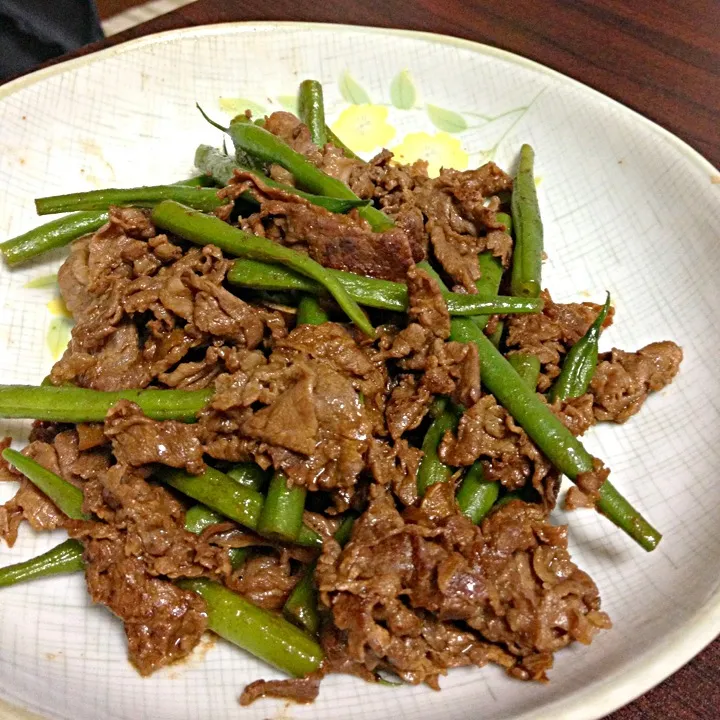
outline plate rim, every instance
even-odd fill
[[[0,85],[0,103],[19,91],[47,79],[70,72],[113,56],[120,55],[148,46],[165,44],[181,37],[198,37],[239,34],[257,29],[267,32],[275,30],[290,30],[389,35],[449,46],[502,60],[548,76],[617,106],[632,119],[673,147],[698,168],[715,176],[720,174],[717,168],[697,150],[667,129],[621,102],[567,75],[521,55],[485,43],[432,32],[358,25],[293,21],[234,21],[172,29],[139,37],[40,69]],[[617,671],[605,677],[595,688],[577,690],[571,696],[554,701],[539,713],[531,711],[515,716],[514,720],[598,720],[642,695],[673,674],[698,654],[720,635],[720,587],[695,612],[692,617],[659,642],[659,646],[645,651],[630,671]],[[43,720],[35,711],[12,705],[0,696],[0,720]]]

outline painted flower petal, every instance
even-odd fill
[[[343,110],[338,119],[332,126],[332,130],[355,152],[369,152],[385,146],[394,138],[397,130],[387,122],[388,111],[386,107],[364,104],[362,105],[352,105]]]
[[[404,163],[411,163],[421,159],[428,161],[428,171],[431,176],[436,176],[442,167],[462,170],[468,167],[468,154],[463,148],[460,140],[444,132],[440,132],[434,135],[423,132],[407,134],[403,141],[392,150],[397,160]]]

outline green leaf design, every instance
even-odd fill
[[[277,100],[280,105],[288,111],[297,114],[298,104],[298,99],[297,95],[283,95],[277,97]]]
[[[47,335],[47,345],[53,359],[58,359],[62,354],[66,348],[69,342],[71,333],[72,323],[70,319],[63,317],[55,317],[51,320]]]
[[[403,70],[397,74],[391,83],[390,92],[391,102],[396,108],[406,110],[411,109],[415,103],[417,95],[416,89],[408,70]]]
[[[57,283],[57,273],[41,276],[40,276],[29,281],[24,285],[24,288],[31,289],[43,289],[55,287]]]
[[[358,105],[371,103],[369,96],[365,90],[352,77],[347,70],[340,77],[339,88],[341,95],[348,103]]]
[[[263,116],[267,113],[265,107],[246,98],[221,98],[219,100],[220,109],[233,117],[243,113],[248,109],[252,112],[253,116]]]
[[[427,104],[427,111],[428,115],[434,126],[443,131],[450,133],[458,133],[464,131],[468,127],[467,122],[463,116],[456,112],[441,108],[431,104]]]

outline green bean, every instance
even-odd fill
[[[501,264],[497,258],[493,257],[491,253],[487,252],[483,252],[478,257],[478,265],[482,276],[476,282],[476,287],[480,296],[495,296],[499,289],[503,273],[503,269]],[[481,330],[485,328],[489,320],[489,314],[472,318],[474,322]]]
[[[315,572],[317,565],[317,559],[308,565],[301,579],[290,594],[283,608],[283,613],[287,619],[316,636],[320,625],[320,618],[317,605],[317,590],[315,580]],[[350,538],[355,517],[349,516],[344,518],[334,535],[335,540],[343,547]]]
[[[508,362],[474,324],[463,319],[453,319],[451,323],[451,339],[461,342],[474,342],[478,348],[482,370],[481,381],[485,386],[505,408],[556,468],[575,481],[580,474],[593,471],[593,457],[552,412],[547,405],[523,381]],[[600,488],[600,497],[596,505],[597,509],[648,551],[653,550],[662,537],[614,487],[609,481],[605,481]]]
[[[346,314],[364,333],[371,337],[375,337],[375,332],[367,317],[358,305],[347,293],[341,284],[320,265],[306,256],[294,250],[279,245],[268,239],[255,236],[232,227],[218,218],[204,215],[173,201],[163,201],[152,210],[152,219],[159,227],[171,231],[185,239],[200,245],[212,244],[217,246],[227,254],[282,264],[320,283],[335,299]],[[255,126],[249,126],[263,131]]]
[[[177,583],[182,588],[196,592],[202,596],[207,606],[209,629],[223,638],[292,676],[301,677],[318,669],[324,657],[321,647],[307,634],[280,616],[256,606],[243,597],[230,591],[221,585],[204,579],[182,580]]]
[[[298,196],[313,204],[324,208],[331,212],[343,214],[356,207],[362,207],[370,204],[370,200],[354,199],[341,199],[313,194],[304,192],[292,186],[277,182],[257,170],[239,165],[236,160],[207,145],[200,145],[196,151],[195,158],[195,165],[200,169],[210,173],[223,186],[228,185],[236,169],[250,174],[260,179],[264,185]],[[260,203],[252,191],[246,191],[240,196],[245,200],[256,205]]]
[[[305,80],[300,84],[298,106],[300,120],[308,127],[312,142],[321,148],[327,143],[327,136],[325,120],[323,94],[322,85],[316,80]]]
[[[104,210],[112,205],[123,206],[152,207],[162,200],[171,199],[203,212],[211,212],[218,207],[227,204],[229,200],[219,198],[216,190],[211,188],[189,187],[170,185],[159,185],[122,189],[106,189],[37,198],[35,202],[37,213],[42,215],[80,210]]]
[[[529,353],[514,353],[508,356],[508,361],[528,387],[535,390],[540,372],[540,361],[538,357]]]
[[[328,175],[320,170],[301,154],[295,151],[280,139],[262,128],[252,125],[239,123],[229,127],[228,132],[236,148],[267,163],[277,163],[290,172],[299,186],[310,192],[337,198],[358,199],[349,187],[339,180]],[[371,226],[378,233],[394,227],[394,223],[383,213],[375,208],[369,206],[358,209],[359,213]]]
[[[565,359],[560,374],[549,391],[549,397],[551,401],[571,399],[583,395],[587,390],[594,374],[598,361],[598,346],[602,325],[606,318],[610,307],[610,294],[608,293],[604,305],[595,320],[582,338],[572,346]]]
[[[492,507],[498,497],[499,491],[499,482],[484,481],[482,464],[477,460],[466,473],[456,495],[456,499],[461,512],[465,515],[475,524],[479,524]]]
[[[108,221],[108,212],[80,212],[56,219],[0,244],[0,250],[9,266],[20,264],[53,249],[64,246],[78,238],[98,230]],[[180,185],[205,185],[209,180],[205,175],[176,183]]]
[[[224,473],[209,467],[200,475],[191,475],[180,470],[157,465],[154,473],[160,480],[225,517],[251,529],[259,531],[259,522],[265,499],[257,490],[239,483]],[[322,546],[322,537],[312,529],[303,525],[295,540],[296,544],[314,547]]]
[[[525,297],[537,297],[541,290],[541,270],[543,251],[543,229],[538,202],[534,174],[534,151],[530,145],[524,144],[521,148],[518,172],[514,181],[511,202],[512,222],[515,233],[515,240],[511,276],[511,288],[513,295]]]
[[[438,417],[446,410],[448,402],[448,398],[446,396],[437,395],[433,399],[428,410],[428,414],[430,418],[435,419]]]
[[[262,495],[257,491],[242,485],[216,469],[208,467],[201,475],[191,475],[183,471],[159,465],[154,474],[163,482],[227,518],[252,529],[256,529],[264,501]]]
[[[513,229],[511,216],[506,213],[502,212],[497,212],[495,216],[497,222],[502,223],[505,227],[505,232],[510,235],[512,235],[512,229]]]
[[[283,608],[283,613],[287,619],[295,625],[304,629],[313,635],[317,635],[320,625],[320,618],[317,606],[317,589],[314,577],[317,562],[312,561],[290,594]]]
[[[227,281],[233,285],[267,291],[297,291],[317,295],[323,293],[324,289],[321,284],[279,265],[242,258],[235,261],[227,276]],[[407,286],[401,283],[368,277],[343,271],[326,269],[327,273],[343,286],[351,298],[363,306],[397,312],[406,312],[409,306]],[[485,296],[443,292],[450,314],[456,316],[466,316],[500,314],[526,314],[541,312],[544,305],[542,299],[530,299],[505,296]]]
[[[329,142],[336,147],[341,149],[347,158],[358,160],[364,163],[366,162],[356,154],[326,125],[326,134],[328,142]]]
[[[86,520],[90,517],[82,511],[84,497],[82,490],[73,485],[58,475],[44,467],[34,460],[13,449],[7,448],[2,453],[2,457],[19,471],[54,503],[65,515],[75,520]]]
[[[458,422],[458,413],[454,407],[449,407],[431,422],[422,444],[423,457],[418,468],[417,475],[418,494],[423,497],[428,487],[439,482],[446,482],[452,474],[452,470],[438,458],[438,447],[446,432],[455,428]]]
[[[305,487],[297,486],[288,487],[286,476],[280,472],[276,472],[270,482],[265,500],[257,526],[258,532],[266,536],[280,539],[284,541],[295,542],[303,523],[303,515],[307,491]]]
[[[7,240],[0,245],[0,251],[9,265],[18,265],[53,249],[65,246],[75,239],[96,231],[108,222],[108,212],[80,212],[56,219],[33,229],[15,238]]]
[[[213,393],[211,389],[189,391],[152,389],[148,390],[101,391],[71,386],[46,386],[0,385],[0,418],[23,418],[49,421],[74,423],[103,421],[109,409],[121,399],[129,400],[139,405],[145,415],[156,420],[171,420],[192,421],[209,401]]]
[[[186,511],[185,522],[185,529],[193,534],[200,535],[209,527],[226,522],[226,518],[203,505],[199,504],[193,506]],[[228,551],[231,566],[234,570],[239,568],[243,564],[249,553],[249,548],[243,547],[241,548],[230,548]]]
[[[246,462],[248,463],[239,463],[234,465],[229,469],[225,473],[239,484],[259,491],[263,488],[268,479],[268,473],[264,470],[254,463]]]
[[[305,324],[314,325],[320,325],[329,321],[329,315],[323,308],[315,296],[309,295],[303,295],[300,299],[298,306],[298,310],[296,319],[297,325]]]
[[[78,572],[84,568],[83,555],[83,546],[78,540],[68,539],[59,545],[40,555],[26,561],[0,568],[0,587],[7,587],[39,578]]]

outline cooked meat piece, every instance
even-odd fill
[[[291,573],[290,558],[286,553],[259,554],[250,557],[234,575],[227,582],[229,587],[236,592],[244,596],[256,605],[269,610],[281,610],[301,575]]]
[[[408,314],[410,321],[418,322],[422,326],[441,339],[447,339],[450,334],[450,315],[444,298],[437,281],[424,271],[414,267],[407,274],[407,281],[410,303]]]
[[[245,706],[249,705],[256,700],[265,697],[269,697],[293,701],[299,703],[312,703],[318,698],[321,678],[321,673],[316,673],[309,676],[298,679],[273,680],[269,681],[263,680],[255,681],[246,686],[239,699],[240,705]]]
[[[512,351],[534,354],[541,360],[541,372],[537,388],[539,392],[547,391],[555,378],[559,375],[562,361],[568,351],[587,331],[602,307],[593,303],[578,303],[558,304],[553,302],[548,292],[544,291],[542,295],[545,305],[541,314],[509,315],[506,319],[507,332],[505,341],[508,348]],[[614,312],[612,306],[602,328],[611,326]]]
[[[22,521],[26,520],[35,531],[53,530],[66,526],[68,519],[52,502],[31,483],[23,477],[20,481],[20,487],[14,497],[0,507],[0,538],[4,539],[8,546],[12,547],[16,541],[19,527]]]
[[[593,395],[590,393],[586,393],[581,396],[563,401],[557,401],[550,406],[553,411],[568,429],[576,436],[581,436],[592,426],[597,422],[593,410]]]
[[[370,669],[387,668],[410,683],[426,682],[436,687],[438,676],[452,666],[496,662],[523,679],[545,679],[545,671],[552,663],[552,653],[575,640],[588,643],[599,629],[610,626],[606,615],[599,611],[599,597],[593,581],[572,563],[567,552],[566,530],[548,525],[542,509],[516,501],[496,511],[478,529],[456,509],[452,484],[436,484],[429,489],[419,508],[411,507],[399,514],[388,491],[375,487],[367,510],[355,524],[350,542],[341,550],[334,542],[325,544],[316,574],[322,601],[332,611],[335,626],[346,634],[348,657]],[[453,624],[459,620],[480,634],[476,635]]]
[[[634,354],[615,349],[603,355],[594,374],[590,389],[594,397],[594,413],[597,420],[622,423],[639,411],[650,392],[657,392],[669,384],[678,372],[683,356],[681,348],[671,341],[650,343]]]
[[[112,441],[113,453],[119,463],[135,467],[155,463],[159,463],[177,468],[183,468],[194,474],[200,474],[205,468],[202,458],[203,452],[196,425],[174,421],[155,421],[145,416],[139,406],[127,400],[121,400],[108,412],[105,423],[105,435]]]

